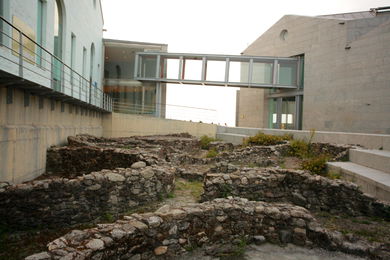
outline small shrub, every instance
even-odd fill
[[[213,148],[214,149],[210,149],[206,155],[206,158],[212,158],[217,156],[218,154],[218,152]]]
[[[292,135],[286,134],[281,136],[271,135],[265,134],[260,132],[254,136],[250,137],[244,139],[244,145],[265,145],[263,146],[275,145],[284,143],[284,141],[287,141],[292,140]]]
[[[244,237],[242,237],[239,242],[236,246],[232,255],[235,256],[243,256],[247,247],[248,243],[246,238]]]
[[[167,198],[175,198],[175,194],[172,192],[171,192],[167,194]]]
[[[337,179],[341,179],[341,174],[339,173],[332,172],[328,172],[327,175],[327,177],[334,180]]]
[[[291,141],[290,142],[290,150],[289,152],[291,156],[295,156],[301,158],[311,157],[310,156],[309,152],[310,150],[310,144],[303,140],[293,140]]]
[[[208,135],[202,135],[200,139],[200,143],[201,149],[205,149],[205,150],[209,149],[209,147],[210,143],[216,141],[216,139],[211,137],[206,136]]]
[[[324,154],[322,154],[316,157],[312,157],[304,160],[301,165],[302,167],[302,169],[310,171],[313,174],[320,174],[318,175],[324,174],[324,173],[326,170],[326,163],[329,159],[329,156]]]
[[[101,217],[101,220],[104,221],[109,222],[113,222],[115,220],[114,216],[110,213],[109,212],[105,212]]]

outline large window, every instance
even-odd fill
[[[5,28],[4,22],[1,19],[0,21],[0,45],[2,45],[4,44],[4,40],[5,36],[4,35],[5,31],[4,27]],[[5,0],[0,0],[0,15],[4,20],[5,16]]]
[[[61,61],[62,57],[63,49],[62,50],[63,32],[63,15],[62,8],[60,2],[58,0],[54,1],[54,54],[56,57],[53,61],[52,67],[53,81],[53,88],[58,91],[62,91],[62,74],[63,76],[62,67],[63,65]]]
[[[46,1],[42,0],[38,0],[37,3],[37,43],[40,45],[38,46],[37,47],[36,62],[38,65],[42,65],[43,53],[42,48],[40,47],[44,47],[45,42],[46,28]]]

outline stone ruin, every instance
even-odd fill
[[[201,199],[205,202],[174,206],[165,206],[153,213],[133,214],[111,224],[98,224],[96,228],[72,231],[48,244],[47,251],[27,257],[28,260],[51,259],[168,259],[173,256],[185,254],[192,248],[202,246],[213,246],[235,250],[226,245],[238,239],[259,243],[265,241],[278,244],[292,243],[300,246],[324,248],[377,259],[388,259],[390,255],[390,246],[385,244],[374,244],[344,236],[338,232],[332,232],[321,227],[308,210],[382,217],[389,220],[390,211],[388,206],[362,193],[355,184],[312,175],[304,171],[275,168],[277,156],[289,154],[289,145],[237,147],[220,142],[211,143],[211,147],[220,152],[215,158],[202,157],[199,140],[186,134],[175,135],[105,139],[84,135],[68,138],[69,146],[50,148],[48,152],[48,173],[39,180],[17,185],[0,184],[0,220],[10,226],[59,226],[98,220],[102,213],[108,212],[118,216],[138,206],[147,204],[173,191],[175,177],[203,181],[204,192]],[[347,159],[349,147],[319,143],[312,146],[319,151],[327,150],[334,160]],[[264,168],[247,168],[240,166],[236,162],[253,163]]]
[[[251,242],[262,243],[266,241],[280,245],[291,243],[301,246],[318,247],[330,250],[336,250],[352,254],[364,256],[378,256],[385,253],[381,246],[370,245],[363,241],[350,241],[339,232],[331,232],[321,227],[306,209],[288,204],[274,204],[250,201],[240,198],[232,198],[228,199],[217,199],[200,204],[191,204],[181,207],[163,207],[153,213],[133,214],[111,224],[98,224],[96,228],[81,230],[75,230],[49,243],[47,251],[26,258],[25,260],[50,259],[168,259],[173,256],[186,254],[189,249],[206,245],[217,244],[217,248],[224,248],[225,252],[218,253],[232,253],[234,248],[221,246],[237,239],[245,239]]]

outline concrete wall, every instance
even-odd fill
[[[303,129],[315,129],[321,131],[333,131],[390,134],[390,90],[389,86],[390,78],[390,14],[382,14],[374,18],[345,21],[340,20],[288,15],[283,17],[244,51],[244,55],[275,56],[282,56],[286,57],[305,54],[303,121]],[[239,126],[258,127],[267,127],[268,109],[264,101],[268,92],[263,90],[241,89],[240,96],[240,105]],[[281,39],[280,34],[283,29],[289,30],[286,40]]]
[[[90,65],[91,45],[94,44],[95,48],[95,57],[93,65],[93,82],[97,82],[99,88],[101,88],[103,61],[103,43],[102,39],[103,35],[103,20],[99,0],[96,1],[96,8],[92,1],[84,1],[62,0],[64,13],[63,51],[63,55],[62,59],[65,64],[71,66],[71,36],[73,33],[76,37],[76,41],[74,70],[82,75],[83,59],[83,46],[87,49],[86,69],[84,74],[85,78],[89,79],[91,66]],[[14,0],[5,0],[5,18],[11,23],[13,23],[13,17],[20,19],[33,33],[36,41],[37,27],[38,1]],[[54,0],[52,1],[45,1],[46,11],[46,26],[44,30],[43,45],[49,52],[54,53]],[[50,71],[46,71],[35,65],[25,62],[24,65],[33,71],[25,70],[24,78],[50,88]],[[6,58],[0,58],[0,69],[14,74],[18,76],[18,57],[12,54],[10,50],[4,47],[0,47],[0,54]],[[12,36],[12,31],[8,25],[5,26],[6,33]],[[11,41],[6,37],[6,46],[12,48]],[[43,66],[50,69],[50,64],[44,62]],[[44,55],[44,59],[50,60],[49,55]]]
[[[142,116],[127,114],[114,113],[110,114],[103,115],[103,137],[127,137],[137,135],[155,135],[164,134],[181,133],[186,132],[194,136],[199,137],[203,135],[207,135],[211,137],[215,137],[217,129],[217,125],[184,121]]]
[[[32,179],[44,173],[46,164],[46,149],[53,145],[65,144],[67,136],[83,133],[88,133],[98,136],[102,136],[102,116],[99,112],[83,109],[78,106],[67,104],[63,105],[64,111],[61,110],[61,102],[56,101],[54,110],[51,109],[51,99],[43,99],[43,108],[39,107],[39,96],[30,96],[30,106],[24,106],[24,95],[22,91],[14,90],[14,99],[12,104],[6,104],[6,88],[0,86],[0,182],[3,181],[18,183]]]
[[[357,133],[337,132],[315,131],[313,142],[322,142],[340,144],[346,144],[359,145],[371,149],[381,149],[390,151],[390,135]],[[302,139],[309,140],[312,131],[298,130],[285,130],[277,129],[255,128],[233,127],[228,127],[218,126],[217,133],[217,138],[237,144],[242,144],[243,138],[255,135],[260,131],[266,134],[279,135],[290,134],[294,135],[294,139]]]

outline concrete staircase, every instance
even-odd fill
[[[350,162],[328,162],[328,171],[336,172],[341,174],[343,179],[351,181],[357,184],[361,187],[362,191],[372,196],[385,201],[390,202],[390,151],[379,150],[360,149],[350,149],[349,154]]]

